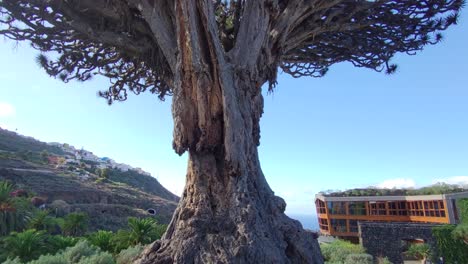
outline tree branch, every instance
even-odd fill
[[[88,80],[94,75],[99,74],[110,78],[111,86],[108,91],[99,93],[110,101],[117,100],[125,100],[127,95],[127,89],[137,94],[149,90],[163,98],[165,94],[171,93],[172,72],[168,61],[157,43],[152,31],[139,12],[135,10],[124,1],[114,0],[85,0],[81,1],[37,0],[24,1],[4,0],[0,2],[0,34],[17,41],[26,40],[31,41],[33,47],[43,52],[52,52],[54,60],[50,60],[44,55],[38,56],[38,61],[50,75],[58,77],[64,81],[76,79],[82,81]]]
[[[404,52],[412,55],[417,51],[422,50],[425,45],[438,43],[441,38],[440,32],[446,29],[451,25],[456,23],[459,11],[463,5],[464,0],[381,0],[373,1],[337,0],[333,1],[317,0],[307,1],[291,0],[283,10],[270,34],[273,43],[281,48],[281,62],[280,67],[286,72],[295,77],[308,76],[320,77],[327,72],[329,65],[347,60],[357,67],[365,67],[380,71],[386,69],[387,73],[395,72],[396,66],[389,63],[390,59],[398,52]]]

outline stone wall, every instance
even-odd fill
[[[396,223],[368,222],[359,222],[359,228],[360,242],[363,247],[366,248],[367,253],[375,257],[387,257],[394,264],[403,264],[402,252],[404,248],[404,240],[410,240],[421,239],[431,246],[432,250],[436,250],[436,241],[432,234],[432,228],[439,225],[437,224],[413,223]]]

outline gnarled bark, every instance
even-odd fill
[[[177,153],[189,152],[189,161],[186,186],[182,198],[164,237],[146,250],[138,263],[319,263],[323,262],[317,242],[313,234],[303,230],[300,223],[287,217],[284,213],[286,205],[283,199],[274,195],[263,176],[258,158],[257,147],[259,143],[259,122],[263,109],[263,100],[259,83],[263,83],[261,74],[251,68],[238,69],[239,65],[230,63],[216,35],[216,26],[210,15],[212,6],[188,1],[177,1],[175,9],[177,19],[178,58],[173,101],[174,133],[174,147]]]
[[[210,148],[189,147],[189,161],[186,186],[182,198],[164,237],[146,250],[139,263],[294,263],[323,263],[317,241],[313,234],[303,230],[300,223],[287,217],[284,213],[286,205],[283,199],[274,195],[267,183],[261,170],[257,152],[258,136],[258,124],[263,106],[259,86],[252,93],[240,88],[248,86],[245,82],[235,81],[236,87],[229,86],[224,82],[218,87],[213,89],[222,88],[224,101],[212,100],[216,104],[220,103],[225,110],[227,104],[238,114],[239,122],[234,126],[229,126],[225,120],[225,115],[215,114],[204,131],[194,134],[192,138],[199,137],[195,147],[201,142]],[[210,115],[205,111],[220,110],[209,104],[201,106],[195,105],[197,109],[175,109],[174,113],[189,113],[188,120],[197,120],[196,116]],[[226,145],[226,135],[239,135],[228,140],[235,140]],[[176,93],[174,100],[193,101],[184,97],[180,99]],[[174,101],[174,107],[190,105]],[[206,126],[207,122],[190,122],[190,125],[201,124]],[[229,149],[232,145],[243,151],[233,151]],[[213,129],[221,124],[225,125],[220,131]],[[231,163],[238,162],[235,171]],[[232,80],[243,79],[232,75]],[[227,153],[238,156],[228,158]],[[229,90],[236,91],[227,96]],[[191,94],[195,99],[200,96]],[[184,121],[186,117],[177,117]],[[203,98],[202,102],[211,101]],[[195,83],[205,83],[202,80]]]
[[[274,195],[268,186],[261,171],[256,153],[256,146],[252,143],[251,151],[248,155],[245,167],[247,173],[234,176],[229,174],[222,153],[197,153],[191,152],[187,176],[187,184],[182,198],[171,223],[164,237],[146,250],[140,263],[318,263],[323,263],[317,241],[312,234],[303,230],[300,223],[287,217],[284,213],[286,204],[282,199]]]

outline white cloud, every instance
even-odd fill
[[[416,185],[415,181],[413,179],[405,178],[397,178],[393,179],[390,179],[386,180],[376,186],[379,188],[385,188],[389,189],[394,188],[414,188]]]
[[[449,184],[467,185],[468,187],[468,176],[452,176],[454,177],[450,177],[441,179],[437,179],[432,182],[434,183],[443,182]]]
[[[10,117],[14,115],[15,114],[15,110],[13,106],[12,105],[8,103],[0,102],[0,117]]]

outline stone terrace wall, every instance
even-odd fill
[[[436,250],[436,241],[432,234],[432,228],[440,224],[410,223],[400,223],[364,222],[359,222],[359,226],[360,242],[363,247],[366,248],[367,253],[375,257],[387,257],[394,264],[403,264],[403,259],[401,254],[403,249],[403,245],[402,240],[406,240],[423,239],[425,243],[429,244],[433,250]]]

